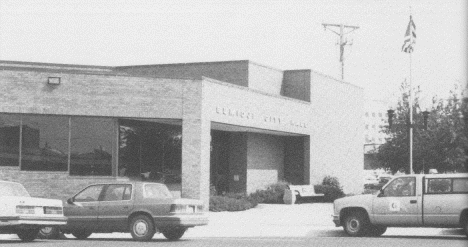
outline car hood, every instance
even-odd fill
[[[344,207],[348,207],[355,206],[353,207],[362,206],[368,207],[366,206],[372,205],[372,201],[375,195],[370,194],[367,194],[363,195],[358,195],[341,198],[334,201],[335,209],[339,209]]]
[[[43,206],[58,207],[62,207],[63,205],[62,200],[52,199],[39,198],[31,197],[7,196],[0,196],[0,202],[3,204],[17,205],[34,206]]]

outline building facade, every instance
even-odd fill
[[[310,70],[278,70],[246,60],[237,61],[179,64],[109,67],[0,61],[0,171],[0,179],[21,182],[35,196],[65,199],[87,184],[126,179],[148,179],[166,183],[173,192],[184,197],[202,199],[208,204],[210,185],[220,192],[254,192],[282,179],[295,184],[318,184],[327,175],[339,177],[345,191],[356,193],[361,191],[363,166],[362,139],[363,89]]]
[[[366,170],[371,169],[375,169],[377,160],[376,156],[379,146],[385,143],[388,136],[384,133],[384,129],[388,127],[388,103],[384,101],[377,100],[373,100],[367,99],[365,105],[364,122],[365,126],[364,131],[365,136],[364,139],[364,167]]]

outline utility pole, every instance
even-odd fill
[[[352,26],[341,24],[333,24],[323,23],[322,26],[323,24],[325,30],[328,29],[333,32],[337,34],[340,37],[338,45],[340,46],[340,56],[341,70],[342,80],[344,80],[344,49],[345,45],[352,45],[352,42],[348,43],[347,39],[344,38],[345,35],[354,31],[354,30],[359,29],[359,26]],[[339,32],[338,32],[330,28],[333,27],[337,27],[339,28]],[[344,32],[348,30],[351,30],[347,32]]]

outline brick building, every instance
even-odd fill
[[[22,182],[34,196],[57,198],[68,197],[87,184],[105,181],[132,179],[149,179],[166,183],[172,191],[186,197],[208,200],[210,183],[219,191],[240,192],[252,192],[282,179],[295,184],[319,184],[326,175],[338,176],[346,192],[359,192],[362,187],[363,155],[363,89],[310,70],[279,70],[248,61],[239,61],[112,67],[0,61],[0,179]]]

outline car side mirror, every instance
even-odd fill
[[[70,204],[72,204],[73,206],[74,202],[73,198],[69,198],[68,200],[67,198],[67,203]]]

